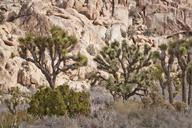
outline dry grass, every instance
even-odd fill
[[[14,116],[10,114],[4,113],[0,115],[0,128],[18,128],[20,125],[20,128],[79,128],[192,128],[192,121],[191,123],[192,115],[192,111],[186,110],[184,104],[179,102],[174,104],[175,110],[172,105],[172,107],[167,107],[166,103],[160,96],[152,95],[152,99],[149,97],[145,99],[142,103],[137,101],[131,100],[127,102],[120,101],[112,102],[112,99],[107,95],[103,96],[101,92],[101,88],[99,89],[97,88],[91,93],[92,97],[92,103],[94,110],[90,116],[77,115],[77,116],[73,118],[69,118],[68,116],[52,117],[45,117],[41,119],[34,120],[34,118],[30,116],[25,112],[19,112]],[[148,103],[148,105],[144,104]],[[105,93],[107,92],[102,92]]]
[[[2,113],[0,113],[0,128],[19,128],[20,125],[25,122],[28,123],[33,123],[31,122],[35,121],[35,117],[33,117],[28,114],[26,113],[28,112],[18,112],[14,115],[11,114],[7,112],[6,113],[4,112]]]
[[[180,112],[171,110],[165,108],[157,107],[144,108],[140,103],[131,101],[126,103],[123,103],[119,101],[119,102],[115,103],[113,107],[108,108],[101,110],[99,110],[90,116],[88,117],[82,116],[80,115],[72,119],[67,117],[58,117],[46,118],[39,120],[34,123],[30,125],[26,125],[25,128],[47,128],[51,127],[58,128],[192,128],[192,121],[191,123],[192,116],[192,112],[188,111],[184,112]]]
[[[135,112],[139,111],[144,107],[142,103],[130,100],[131,101],[126,102],[120,101],[115,102],[114,105],[114,110],[118,112],[119,113],[123,114],[127,114],[131,112]]]

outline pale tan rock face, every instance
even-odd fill
[[[170,34],[174,32],[176,32],[180,30],[191,30],[192,25],[191,16],[192,9],[190,3],[191,2],[186,3],[186,0],[169,0],[165,1],[157,0],[146,0],[145,2],[141,0],[140,0],[139,7],[144,10],[145,14],[145,24],[147,24],[147,26],[157,32],[157,34],[163,35],[164,34]]]
[[[25,87],[30,87],[34,85],[38,86],[41,85],[48,85],[47,80],[46,82],[45,78],[41,72],[36,66],[31,63],[29,63],[25,61],[21,64],[21,67],[18,72],[17,78],[17,82],[21,84],[22,85],[27,86]]]
[[[18,41],[17,42],[18,37],[22,36],[26,33],[32,33],[40,35],[49,35],[49,31],[53,25],[59,26],[72,35],[74,35],[78,38],[79,42],[75,48],[74,53],[81,52],[89,58],[89,64],[88,62],[89,71],[97,67],[93,60],[94,56],[104,45],[106,41],[120,41],[125,39],[129,39],[130,35],[133,34],[133,38],[142,44],[146,42],[152,45],[160,43],[165,40],[165,36],[181,31],[191,30],[192,24],[192,4],[191,0],[186,3],[186,0],[136,0],[113,0],[101,0],[2,0],[0,3],[0,11],[4,12],[6,17],[5,23],[0,26],[0,85],[9,86],[15,85],[19,83],[24,86],[30,86],[46,84],[47,83],[43,75],[36,67],[31,64],[28,65],[29,70],[27,70],[25,66],[22,65],[23,61],[18,55],[17,51]],[[74,75],[66,77],[60,76],[57,81],[59,85],[69,81],[75,87],[79,81],[73,84],[69,79]],[[80,72],[83,80],[87,70],[83,69]],[[77,74],[77,72],[73,72],[72,74]]]

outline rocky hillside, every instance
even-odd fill
[[[19,57],[17,49],[18,43],[18,37],[24,36],[27,33],[32,33],[40,35],[48,35],[52,26],[58,26],[62,28],[70,34],[76,36],[79,42],[74,51],[74,53],[81,52],[87,55],[90,60],[95,56],[98,50],[103,47],[106,41],[119,41],[124,39],[128,40],[132,39],[139,43],[148,43],[153,47],[157,46],[157,44],[167,41],[167,38],[174,37],[181,37],[187,34],[190,34],[192,30],[192,4],[191,0],[0,0],[0,10],[5,18],[4,19],[0,26],[0,87],[5,88],[18,85],[24,89],[30,88],[47,83],[44,77],[41,73],[33,64],[27,63]],[[84,82],[86,72],[93,70],[95,67],[94,61],[90,61],[85,72],[85,68],[80,70],[82,82],[75,77],[75,73],[71,72],[70,78],[62,74],[57,80],[58,84],[69,82],[75,89],[80,89],[79,85],[88,87],[88,83]]]

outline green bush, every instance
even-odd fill
[[[61,92],[54,90],[49,89],[51,88],[45,88],[47,89],[42,89],[35,94],[32,98],[30,104],[30,108],[28,110],[29,113],[36,115],[41,115],[39,116],[48,115],[53,115],[51,114],[59,115],[63,115],[65,114],[67,110],[66,111],[66,106],[63,99]]]
[[[87,115],[90,113],[90,109],[89,94],[86,92],[76,92],[69,88],[68,86],[64,85],[65,86],[60,86],[55,89],[54,90],[50,88],[40,89],[32,98],[29,104],[30,106],[28,110],[29,113],[38,116],[42,116],[49,115],[47,116],[58,115],[63,115],[68,114],[69,116],[73,116],[77,114],[80,114]]]

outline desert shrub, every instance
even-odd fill
[[[57,115],[62,115],[69,114],[69,116],[73,116],[77,114],[80,114],[87,115],[90,113],[90,109],[89,94],[86,92],[76,92],[70,89],[69,88],[67,85],[63,85],[65,86],[60,86],[53,90],[50,88],[40,89],[32,98],[29,104],[30,106],[28,110],[29,113],[37,116],[41,116],[50,115],[48,116]]]
[[[143,106],[145,109],[149,109],[153,108],[153,109],[157,108],[155,109],[159,108],[167,110],[175,110],[172,104],[166,102],[166,101],[162,95],[161,95],[157,92],[152,92],[148,95],[150,96],[143,97],[142,100]]]
[[[92,103],[91,107],[92,113],[97,112],[99,110],[101,110],[112,105],[114,101],[114,100],[112,96],[109,91],[106,91],[108,90],[104,87],[100,86],[94,86],[92,87],[91,87],[90,91],[91,103]]]
[[[73,93],[72,91],[69,97],[70,102],[69,100],[68,111],[71,116],[72,115],[76,114],[76,113],[88,115],[90,112],[90,104],[88,100],[88,96],[89,97],[87,93],[83,92],[79,92],[77,93],[73,91]]]
[[[152,100],[150,97],[147,96],[142,98],[142,102],[145,108],[149,108],[151,105],[153,101]]]
[[[26,113],[28,112],[22,111],[21,112],[17,112],[15,115],[9,114],[11,113],[7,113],[3,112],[5,113],[0,113],[0,127],[3,128],[19,128],[20,124],[23,122],[31,123],[36,120],[35,119],[33,116],[32,116],[28,114]]]
[[[5,18],[2,12],[0,12],[0,24],[2,24]]]
[[[187,110],[187,104],[183,102],[175,102],[173,105],[176,110],[181,112]]]
[[[81,128],[78,125],[77,121],[75,119],[71,118],[70,118],[67,116],[61,116],[57,117],[55,116],[53,117],[44,117],[43,119],[39,119],[35,121],[36,122],[30,124],[26,124],[22,125],[23,127],[24,128],[30,128],[34,127],[45,128]]]
[[[91,108],[89,97],[89,93],[85,92],[76,92],[71,89],[69,89],[69,87],[65,85],[66,86],[60,86],[56,89],[59,91],[60,91],[63,97],[64,102],[67,106],[67,111],[70,116],[74,116],[75,114],[79,114],[88,115],[90,112],[90,106]]]
[[[142,109],[143,108],[143,104],[142,103],[138,101],[138,102],[133,100],[125,101],[124,102],[120,100],[113,103],[115,104],[112,106],[114,106],[114,110],[119,113],[123,114],[127,114],[131,112],[136,112]]]
[[[30,103],[30,108],[28,109],[29,113],[36,115],[41,115],[39,116],[46,115],[63,115],[65,114],[67,110],[66,111],[66,106],[63,99],[62,95],[60,91],[52,90],[49,88],[45,88],[47,89],[42,89],[35,94],[32,98],[32,99]]]
[[[152,92],[150,95],[151,100],[152,98],[152,104],[154,105],[158,105],[156,106],[161,105],[165,103],[165,101],[161,95],[159,94],[157,93],[159,92]]]
[[[0,94],[0,101],[4,104],[5,104],[10,114],[11,113],[13,115],[17,114],[18,111],[19,113],[19,109],[17,109],[21,106],[23,106],[24,107],[28,102],[29,97],[28,96],[26,93],[21,92],[19,88],[17,87],[13,87],[9,89],[8,88],[8,92],[1,91]],[[10,95],[5,95],[7,93]]]

